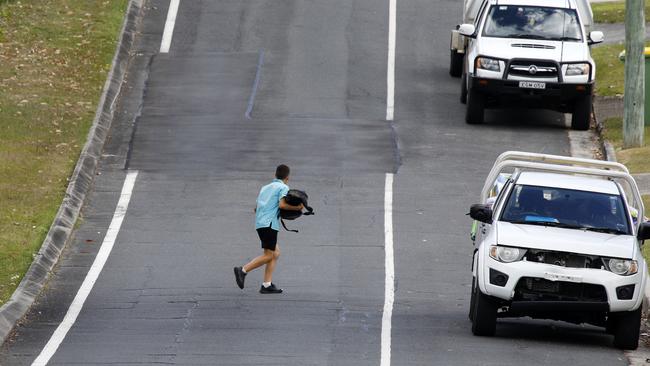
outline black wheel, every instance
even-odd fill
[[[614,345],[620,349],[629,350],[633,350],[638,348],[641,318],[641,305],[637,310],[626,312],[609,313],[614,317],[612,330],[614,335]]]
[[[464,54],[460,53],[459,53],[455,50],[451,49],[450,52],[450,63],[449,72],[451,76],[456,77],[460,77],[462,73],[463,63]]]
[[[472,333],[477,336],[494,336],[496,329],[496,322],[498,305],[486,295],[482,293],[476,283],[474,310],[472,324]]]
[[[476,281],[474,277],[472,279],[471,295],[470,300],[469,314],[468,315],[470,321],[472,321],[473,320],[475,303],[476,303]]]
[[[460,101],[462,104],[466,104],[467,102],[467,77],[466,73],[463,73],[461,79],[461,88]]]
[[[578,98],[574,105],[571,122],[571,128],[575,130],[588,130],[590,125],[592,106],[592,99],[591,95]]]
[[[467,94],[466,123],[471,124],[482,124],[484,121],[485,96],[477,92],[470,88]]]

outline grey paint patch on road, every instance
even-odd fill
[[[259,85],[262,72],[262,68],[264,63],[264,50],[260,50],[257,67],[254,81],[245,114],[246,119],[252,119],[251,114],[253,110],[255,99]]]

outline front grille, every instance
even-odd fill
[[[602,259],[597,256],[591,256],[562,252],[528,249],[524,258],[526,261],[540,263],[550,264],[559,266],[573,268],[592,268],[599,269],[604,265]]]
[[[552,281],[541,278],[527,277],[522,277],[517,284],[515,288],[515,296],[513,300],[518,301],[578,301],[607,302],[607,295],[604,287],[600,285],[581,283],[577,283],[562,281]]]
[[[511,44],[512,47],[522,48],[541,49],[555,49],[556,47],[551,45],[533,44],[517,43]]]
[[[509,75],[530,78],[559,78],[559,70],[557,64],[548,61],[528,60],[513,60],[508,67],[508,71]]]

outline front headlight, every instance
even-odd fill
[[[571,76],[588,75],[590,71],[590,64],[588,63],[580,63],[576,64],[568,64],[567,67],[565,74],[567,76]]]
[[[486,70],[499,72],[500,70],[500,65],[498,60],[496,59],[491,58],[487,57],[480,57],[476,58],[476,67],[482,69]]]
[[[636,260],[629,260],[613,258],[608,259],[604,259],[608,270],[618,275],[624,275],[624,276],[636,274],[638,271],[638,265]]]
[[[526,252],[526,250],[521,248],[502,246],[491,246],[489,253],[490,257],[501,262],[508,263],[519,261],[522,259]]]

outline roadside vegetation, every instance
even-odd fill
[[[0,305],[8,299],[24,275],[47,232],[64,194],[67,184],[93,119],[98,101],[113,55],[127,0],[0,0],[0,98],[0,214]]]
[[[624,23],[625,19],[625,1],[611,1],[613,2],[593,3],[591,5],[595,23]],[[650,2],[645,2],[645,19],[650,19]]]
[[[618,117],[616,118],[610,118],[604,121],[604,137],[612,143],[616,149],[617,160],[622,163],[625,164],[632,173],[643,173],[650,172],[650,126],[645,126],[645,131],[644,140],[646,143],[645,147],[628,149],[622,150],[623,141],[622,122],[622,118]]]
[[[595,94],[601,96],[612,96],[623,95],[624,91],[624,63],[619,58],[619,53],[625,49],[625,44],[609,44],[605,45],[599,45],[592,48],[592,56],[596,64],[596,85]]]

